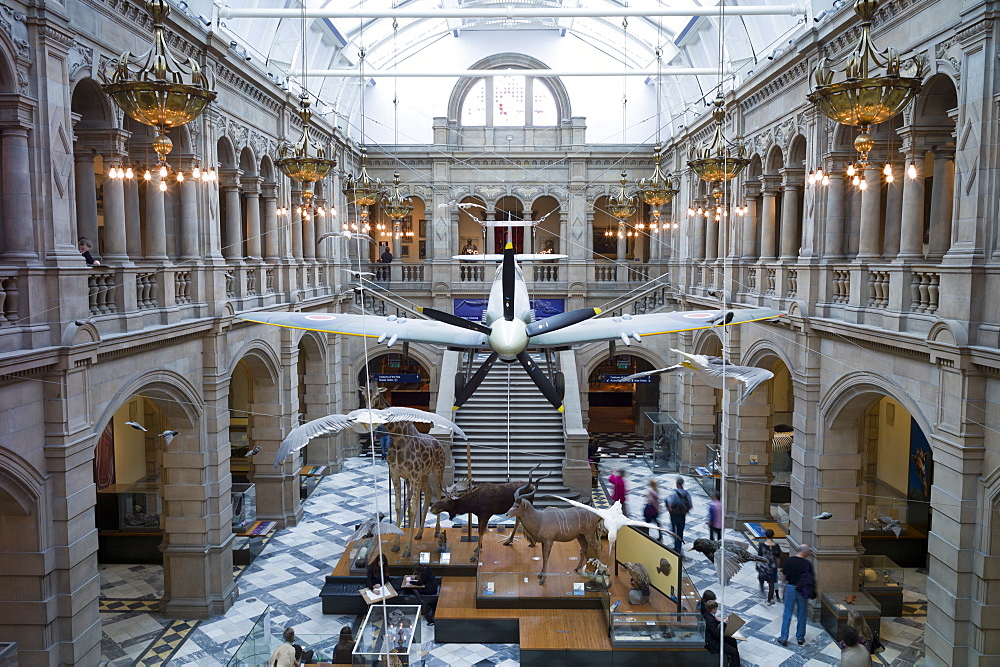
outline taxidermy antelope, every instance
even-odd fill
[[[542,569],[538,576],[539,584],[544,584],[549,555],[554,542],[569,542],[576,538],[581,548],[580,558],[574,571],[578,572],[588,556],[599,557],[601,546],[598,536],[598,528],[601,522],[601,517],[588,511],[575,507],[538,510],[527,500],[527,484],[516,490],[513,505],[506,512],[508,516],[519,518],[526,531],[542,544]]]
[[[515,493],[521,488],[527,488],[526,498],[532,497],[537,487],[531,480],[537,466],[529,472],[527,487],[520,482],[496,483],[481,483],[468,490],[453,485],[446,490],[446,497],[434,503],[429,510],[436,515],[445,512],[453,518],[458,515],[471,513],[477,516],[479,540],[470,562],[477,562],[489,520],[492,516],[504,514],[514,502]],[[509,537],[502,544],[510,547],[521,520],[517,519]],[[534,547],[535,541],[531,533],[525,528],[525,534],[530,543],[529,546]]]

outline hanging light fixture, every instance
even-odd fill
[[[877,53],[870,34],[871,26],[881,0],[855,0],[854,11],[861,19],[861,34],[857,47],[846,57],[843,69],[844,80],[834,84],[834,73],[824,57],[812,73],[817,87],[806,97],[824,115],[840,124],[859,127],[860,133],[853,144],[860,155],[859,167],[863,170],[867,163],[868,154],[874,146],[874,139],[868,132],[870,126],[886,121],[897,115],[920,92],[924,65],[915,58],[902,61],[893,47]],[[872,68],[885,68],[885,75],[871,76]],[[904,63],[910,76],[903,76]]]
[[[382,183],[380,179],[372,180],[367,171],[367,150],[363,142],[359,147],[359,154],[360,170],[357,176],[350,174],[345,175],[342,190],[350,203],[354,204],[363,225],[368,226],[371,206],[375,205],[383,193]],[[365,139],[365,117],[364,74],[365,48],[360,48],[359,53],[359,86],[361,121],[360,129],[362,143]]]
[[[383,194],[380,200],[380,207],[392,221],[393,233],[394,238],[401,238],[404,234],[402,227],[402,220],[413,212],[414,207],[410,202],[410,196],[403,196],[400,190],[400,177],[397,170],[393,178],[393,184],[388,194]],[[412,230],[407,230],[407,236],[412,236]]]
[[[693,147],[688,164],[697,175],[704,181],[717,184],[711,194],[720,201],[724,192],[718,184],[731,180],[740,174],[750,163],[750,159],[746,157],[746,146],[741,142],[731,142],[725,139],[723,125],[726,114],[724,107],[724,100],[720,92],[715,99],[712,115],[716,123],[715,131],[711,140]]]
[[[166,156],[172,151],[173,145],[166,133],[169,129],[184,125],[196,119],[218,95],[212,88],[209,71],[204,69],[191,57],[182,66],[172,57],[166,45],[164,21],[170,10],[165,0],[147,0],[145,6],[153,21],[153,43],[149,51],[140,56],[134,56],[128,51],[124,52],[108,70],[101,72],[104,92],[133,120],[154,127],[159,134],[153,139],[152,146],[158,157],[154,170],[164,179],[171,171]],[[203,170],[196,163],[190,176],[196,180],[214,180],[215,170]],[[131,165],[127,169],[115,168],[108,175],[113,178],[130,179],[136,175]],[[178,171],[175,178],[179,183],[186,179],[183,172]],[[153,175],[147,167],[144,171],[145,180],[150,181]],[[160,182],[160,190],[166,190],[166,182]]]
[[[297,209],[307,220],[326,212],[314,205],[314,184],[327,176],[337,163],[335,158],[326,158],[322,147],[310,141],[309,128],[312,115],[306,72],[307,32],[305,13],[305,2],[302,6],[301,29],[302,88],[300,94],[300,105],[297,114],[302,122],[302,135],[298,142],[292,144],[286,143],[282,145],[279,151],[280,158],[274,164],[291,180],[302,184],[301,191],[301,204]]]
[[[636,197],[634,193],[629,191],[627,187],[627,172],[623,169],[620,180],[620,188],[618,194],[613,197],[608,204],[608,212],[618,220],[618,234],[619,238],[623,238],[626,233],[626,221],[636,213],[637,209]]]

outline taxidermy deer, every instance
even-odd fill
[[[513,503],[515,494],[521,487],[529,490],[524,496],[528,498],[533,496],[538,485],[532,483],[532,476],[538,466],[535,466],[529,473],[527,486],[520,482],[496,483],[482,483],[474,486],[471,490],[455,485],[446,489],[446,497],[434,503],[429,510],[436,515],[445,512],[453,518],[459,515],[472,513],[477,517],[479,540],[470,562],[474,562],[478,560],[484,536],[491,516],[504,514]],[[517,519],[509,537],[502,544],[510,547],[521,520]],[[531,547],[535,547],[535,539],[525,527],[525,534]]]
[[[513,504],[507,511],[508,516],[519,518],[526,531],[542,544],[542,569],[538,576],[539,584],[544,584],[549,555],[554,542],[569,542],[576,538],[581,548],[580,558],[574,571],[578,572],[588,556],[596,557],[600,554],[601,546],[598,536],[598,528],[602,521],[601,517],[587,510],[574,507],[566,508],[548,508],[538,511],[527,499],[527,484],[516,491]]]

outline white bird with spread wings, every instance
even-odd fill
[[[609,555],[612,553],[619,530],[627,526],[646,528],[655,528],[672,536],[677,537],[672,532],[661,528],[657,525],[630,519],[623,514],[621,501],[616,501],[610,508],[600,509],[553,494],[553,496],[572,505],[589,511],[601,517],[605,528],[608,533]]]
[[[311,439],[349,429],[359,433],[372,433],[379,425],[396,422],[415,422],[430,423],[437,427],[449,429],[463,439],[468,439],[461,428],[451,421],[435,414],[414,408],[402,407],[389,407],[384,409],[361,408],[346,414],[335,414],[313,420],[294,428],[282,442],[276,456],[274,468],[277,469],[285,458],[303,448]]]
[[[725,385],[729,388],[743,388],[740,404],[761,384],[775,376],[771,371],[755,367],[734,365],[718,357],[687,353],[673,348],[672,351],[682,356],[684,360],[677,364],[664,368],[632,374],[622,379],[624,382],[652,375],[666,373],[682,369],[692,369],[701,380],[713,388],[720,389]]]

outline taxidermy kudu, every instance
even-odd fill
[[[574,571],[578,572],[589,556],[598,557],[602,547],[598,535],[598,529],[602,520],[600,516],[578,507],[536,509],[526,498],[527,484],[516,491],[513,505],[507,511],[508,516],[520,518],[522,525],[542,546],[542,569],[538,576],[539,584],[544,584],[549,555],[554,542],[569,542],[576,538],[581,548],[580,558]]]
[[[446,497],[433,504],[430,509],[433,514],[438,515],[443,512],[449,514],[453,518],[459,515],[472,513],[477,517],[479,540],[470,561],[474,562],[478,560],[484,535],[491,517],[504,514],[514,502],[515,493],[521,488],[528,488],[525,497],[531,499],[537,488],[537,484],[532,484],[532,476],[538,465],[529,472],[527,487],[520,482],[494,483],[485,483],[477,484],[470,490],[454,485],[446,490]],[[510,535],[502,544],[507,547],[511,545],[518,527],[523,522],[518,518]],[[529,546],[534,547],[535,541],[531,533],[525,528],[525,534],[530,543]]]

